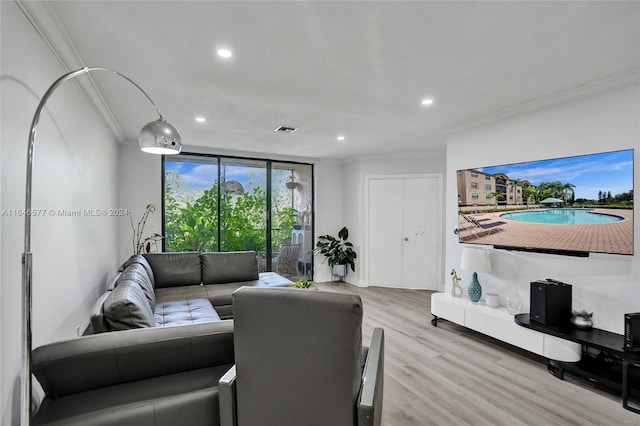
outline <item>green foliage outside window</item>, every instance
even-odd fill
[[[205,191],[202,196],[193,201],[186,201],[182,207],[176,197],[176,188],[167,183],[165,190],[165,246],[167,251],[217,251],[217,205],[216,201],[217,195],[217,184]]]
[[[255,187],[241,195],[221,194],[219,207],[217,202],[218,182],[194,200],[180,200],[180,177],[176,174],[167,174],[165,188],[165,246],[167,251],[217,251],[218,208],[220,208],[220,251],[266,250],[266,219],[265,210],[267,194],[263,188]],[[272,241],[274,249],[279,248],[282,243],[291,237],[291,230],[296,222],[297,211],[291,207],[275,209],[272,218]]]

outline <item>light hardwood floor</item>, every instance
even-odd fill
[[[640,416],[622,408],[620,398],[597,390],[577,380],[560,380],[549,374],[543,358],[503,343],[449,322],[441,321],[436,328],[430,324],[430,291],[423,291],[372,287],[360,288],[343,283],[318,283],[321,290],[360,294],[364,305],[363,344],[369,342],[373,327],[383,327],[385,331],[385,368],[383,426],[440,425],[640,425]]]

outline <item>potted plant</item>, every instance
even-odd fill
[[[357,256],[352,243],[347,241],[348,237],[348,229],[344,226],[338,233],[337,238],[330,235],[324,235],[319,237],[316,246],[312,251],[313,254],[321,254],[326,257],[329,265],[332,269],[333,275],[343,278],[347,272],[346,266],[349,265],[355,273],[355,260]]]
[[[164,238],[161,234],[153,233],[145,238],[143,237],[144,231],[149,215],[155,212],[155,204],[148,204],[146,207],[141,219],[135,227],[132,219],[130,211],[129,216],[133,233],[132,243],[134,254],[150,253],[153,248],[157,249],[157,243]]]

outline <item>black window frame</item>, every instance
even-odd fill
[[[273,163],[310,166],[311,170],[311,211],[310,215],[311,221],[311,241],[315,243],[315,168],[313,163],[266,158],[237,156],[192,152],[180,152],[179,156],[186,156],[201,157],[216,159],[218,176],[216,180],[220,181],[221,165],[223,159],[258,161],[264,161],[266,166],[266,209],[268,213],[266,221],[267,234],[266,235],[266,267],[269,272],[272,268],[272,235],[271,204],[272,198],[271,177],[272,167]],[[164,235],[165,229],[165,178],[166,174],[165,165],[166,160],[173,156],[161,155],[161,228]],[[220,220],[220,209],[218,209],[217,250],[215,251],[220,252],[221,241]],[[311,256],[311,266],[310,270],[313,278],[314,264],[314,257]],[[165,240],[163,237],[162,242],[162,252],[166,252]],[[220,188],[219,187],[217,197],[220,203]]]

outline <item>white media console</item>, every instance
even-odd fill
[[[455,298],[446,293],[432,293],[431,298],[431,312],[433,316],[432,325],[437,326],[438,319],[442,318],[452,322],[550,359],[566,362],[580,362],[582,351],[582,344],[563,339],[523,327],[514,322],[514,316],[508,313],[506,307],[490,307],[482,303],[473,303],[467,298],[461,297]]]

